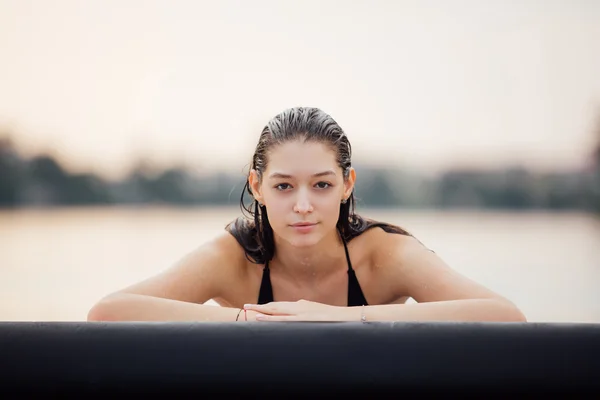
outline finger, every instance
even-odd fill
[[[255,318],[256,318],[257,321],[274,322],[278,321],[282,322],[297,321],[299,320],[297,316],[293,315],[273,315],[261,314],[257,314]]]
[[[244,307],[247,310],[251,310],[266,314],[292,314],[293,310],[290,307],[290,302],[271,302],[269,303],[260,305],[256,304],[245,304]]]
[[[243,308],[246,310],[251,311],[253,311],[261,313],[267,313],[271,312],[269,310],[270,308],[263,304],[262,305],[256,304],[244,304]]]

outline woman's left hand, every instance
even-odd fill
[[[351,313],[352,309],[345,307],[340,307],[304,300],[300,300],[295,302],[273,302],[261,305],[249,304],[244,305],[245,310],[252,310],[257,312],[256,317],[256,321],[343,321],[360,320],[360,316],[357,318],[352,318]]]

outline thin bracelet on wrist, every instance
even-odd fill
[[[242,309],[240,309],[236,317],[236,321],[235,319],[236,323],[239,319],[239,317],[242,311]]]
[[[363,322],[363,323],[367,321],[366,316],[364,313],[364,305],[362,305],[361,310],[361,322]]]

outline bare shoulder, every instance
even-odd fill
[[[235,281],[246,265],[245,253],[234,237],[229,232],[224,231],[183,256],[171,266],[155,275],[121,290],[118,292],[140,294],[196,303],[203,303],[213,298],[221,296],[225,287]]]
[[[365,249],[365,255],[368,259],[372,272],[376,275],[386,275],[393,272],[396,273],[410,264],[410,260],[416,257],[422,258],[427,256],[432,252],[413,236],[409,235],[387,232],[378,226],[370,229],[360,236],[364,237],[361,247]]]
[[[240,265],[237,263],[245,263],[245,254],[242,248],[235,238],[228,231],[224,231],[214,237],[209,241],[203,244],[188,254],[186,257],[196,261],[213,261],[213,264],[217,263],[223,266],[232,265]],[[185,256],[182,261],[186,260]]]
[[[361,236],[365,236],[365,245],[369,250],[369,255],[374,264],[379,264],[389,262],[396,263],[402,259],[413,255],[417,252],[431,252],[421,242],[414,237],[410,235],[395,233],[389,233],[379,227],[375,227],[370,229]]]
[[[364,264],[369,271],[362,271],[362,275],[367,274],[370,276],[378,273],[385,268],[398,265],[399,260],[403,258],[402,255],[412,251],[418,251],[420,243],[411,236],[394,233],[389,233],[385,231],[380,227],[372,227],[363,232],[358,236],[352,239],[348,245],[354,263],[360,270]]]
[[[370,262],[374,278],[397,296],[410,296],[418,302],[424,302],[454,300],[476,298],[499,298],[500,296],[482,285],[461,274],[438,255],[413,236],[386,232],[379,228],[374,228],[372,233],[368,237],[368,243]]]

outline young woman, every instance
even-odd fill
[[[259,139],[242,197],[242,206],[253,218],[241,217],[229,224],[224,232],[186,256],[172,267],[159,274],[103,298],[89,311],[89,321],[434,321],[525,321],[523,314],[509,300],[462,276],[445,264],[437,255],[400,227],[364,218],[355,213],[353,191],[357,174],[351,166],[351,146],[345,133],[333,118],[317,108],[292,108],[284,111],[268,122]],[[252,204],[247,208],[243,201],[245,190],[252,196]],[[221,307],[202,304],[211,299],[215,300]],[[411,297],[417,302],[405,304]]]

